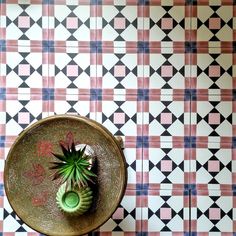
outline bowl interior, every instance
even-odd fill
[[[123,196],[127,179],[127,175],[123,153],[115,139],[107,130],[97,123],[85,118],[65,115],[47,118],[36,123],[24,131],[18,138],[12,147],[8,155],[5,167],[4,174],[5,188],[8,199],[12,207],[21,219],[29,226],[37,231],[47,235],[81,235],[89,232],[101,226],[112,214],[119,204]],[[84,143],[90,145],[95,152],[96,156],[96,160],[95,171],[97,175],[97,184],[90,186],[94,193],[94,201],[90,210],[82,216],[69,216],[61,212],[56,205],[56,194],[59,187],[59,181],[52,181],[52,171],[49,170],[50,162],[57,160],[50,152],[61,153],[61,149],[59,145],[60,140],[65,140],[69,133],[73,135],[74,141],[78,143]]]

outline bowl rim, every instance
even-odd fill
[[[105,127],[101,124],[96,121],[83,116],[77,115],[61,114],[63,115],[53,115],[39,120],[25,128],[18,136],[11,146],[6,158],[5,162],[3,180],[4,178],[4,187],[6,195],[10,205],[17,215],[24,223],[37,232],[52,236],[58,236],[58,234],[53,234],[52,232],[44,231],[39,227],[30,225],[25,219],[23,220],[15,208],[12,204],[9,199],[7,176],[8,176],[9,165],[9,161],[16,145],[23,139],[26,134],[38,126],[42,125],[46,122],[50,122],[54,120],[63,119],[71,119],[77,121],[82,121],[103,133],[109,140],[113,141],[114,145],[116,146],[120,156],[122,160],[123,165],[121,169],[121,175],[124,176],[122,186],[118,194],[117,203],[111,209],[109,214],[98,224],[96,224],[92,227],[88,227],[81,231],[82,232],[67,234],[62,236],[74,236],[83,235],[93,231],[97,229],[110,219],[110,218],[116,210],[121,202],[125,193],[127,185],[127,181],[128,177],[126,160],[120,144],[112,133]]]

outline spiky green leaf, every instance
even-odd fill
[[[87,170],[86,168],[82,171],[87,175],[93,177],[97,177],[97,175],[92,172],[93,171]]]
[[[52,155],[53,155],[58,159],[61,161],[64,161],[62,162],[66,161],[66,157],[63,155],[55,153],[52,153]]]
[[[70,151],[65,148],[62,144],[60,144],[62,151],[65,157],[69,157],[70,155]]]
[[[76,151],[74,142],[72,142],[71,148],[71,152],[73,156],[76,156]]]
[[[90,156],[85,155],[86,146],[85,146],[79,150],[76,150],[74,142],[73,142],[70,147],[71,148],[66,149],[64,145],[60,144],[60,145],[62,149],[63,155],[55,153],[52,154],[61,162],[52,162],[49,164],[53,165],[49,168],[53,170],[57,170],[54,174],[54,179],[62,178],[61,179],[62,182],[67,182],[68,185],[75,185],[75,184],[81,187],[87,186],[88,182],[88,181],[93,182],[92,178],[97,176],[92,172],[92,171],[88,169],[91,165],[90,160]]]

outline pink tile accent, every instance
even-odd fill
[[[78,66],[76,65],[68,65],[67,68],[67,76],[78,76]]]
[[[210,67],[209,65],[209,76],[212,77],[220,77],[221,73],[220,72],[220,66],[215,65],[211,65]]]
[[[3,207],[3,197],[0,197],[0,207]]]
[[[78,28],[78,19],[75,17],[68,17],[66,21],[66,27],[69,29],[74,29]]]
[[[29,76],[30,74],[30,65],[28,64],[20,64],[18,68],[18,72],[20,76]]]
[[[19,112],[18,117],[18,122],[21,124],[29,124],[30,122],[30,116],[28,112]]]
[[[210,160],[208,163],[208,171],[212,172],[216,172],[220,171],[220,165],[219,161],[215,160]]]
[[[171,209],[172,208],[161,208],[160,211],[160,218],[163,219],[171,219],[172,218]]]
[[[115,212],[112,217],[114,219],[123,219],[124,217],[124,209],[122,208],[118,208]]]
[[[218,113],[210,113],[209,115],[209,119],[208,120],[209,124],[213,124],[212,125],[216,124],[220,124],[220,114]]]
[[[169,77],[173,76],[173,67],[171,65],[165,66],[166,65],[162,66],[161,71],[161,76],[165,77]]]
[[[172,114],[170,113],[161,113],[161,124],[171,124],[172,122]]]
[[[125,122],[125,114],[123,113],[115,113],[114,116],[114,123],[117,124],[124,124]]]
[[[221,22],[220,18],[210,18],[209,21],[209,28],[212,29],[220,29],[221,27],[220,21]]]
[[[117,29],[125,29],[125,18],[117,17],[114,19],[114,28]]]
[[[30,28],[30,20],[29,16],[19,16],[18,19],[18,27],[21,28]]]
[[[221,218],[220,209],[218,208],[210,208],[209,211],[209,218],[212,220],[219,220]]]
[[[172,29],[173,27],[173,20],[170,18],[163,18],[161,21],[161,28],[164,29]]]
[[[126,75],[125,70],[125,66],[121,65],[118,65],[114,67],[114,76],[120,77],[124,77]]]
[[[168,171],[168,172],[172,171],[172,161],[168,160],[162,160],[161,163],[161,171]]]

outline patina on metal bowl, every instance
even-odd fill
[[[127,181],[127,172],[125,159],[119,143],[108,130],[98,123],[84,117],[68,115],[58,115],[43,119],[35,123],[21,133],[10,149],[6,162],[4,173],[5,190],[9,201],[12,207],[17,214],[28,226],[41,233],[48,235],[62,236],[77,235],[82,235],[92,231],[98,228],[108,220],[117,208],[124,194]],[[92,147],[96,154],[96,161],[95,170],[97,174],[97,183],[91,186],[94,192],[94,201],[92,206],[88,212],[81,216],[69,216],[59,210],[56,204],[56,194],[59,187],[59,182],[52,181],[51,172],[49,168],[51,161],[55,160],[51,152],[61,153],[61,149],[58,142],[67,138],[68,134],[72,134],[75,142],[88,144]]]

